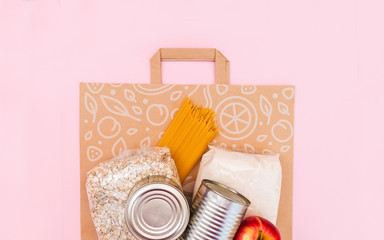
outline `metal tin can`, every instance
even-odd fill
[[[173,240],[178,238],[184,231],[187,227],[190,213],[187,200],[182,192],[181,188],[175,181],[163,176],[149,176],[136,183],[129,194],[128,200],[125,209],[125,220],[129,229],[138,239],[145,240]]]
[[[183,238],[186,240],[200,240],[204,239],[225,240],[232,240],[250,204],[250,201],[242,195],[234,190],[222,184],[210,180],[204,179],[192,203],[192,215],[188,226]]]

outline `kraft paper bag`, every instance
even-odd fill
[[[151,84],[136,84],[118,83],[114,84],[94,83],[80,83],[80,165],[81,205],[81,232],[82,240],[97,240],[97,235],[90,214],[85,185],[87,172],[102,161],[110,159],[127,149],[157,145],[162,135],[169,125],[178,108],[187,96],[195,103],[215,110],[220,132],[211,145],[232,150],[254,153],[279,153],[282,166],[283,178],[277,225],[284,240],[292,240],[292,208],[293,154],[294,86],[229,85],[229,62],[217,49],[161,49],[151,58]],[[206,85],[187,85],[161,84],[161,61],[197,61],[215,61],[215,70],[216,84]],[[184,182],[184,189],[187,190],[186,195],[191,195],[197,172],[196,167]]]

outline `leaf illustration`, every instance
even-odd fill
[[[138,106],[132,106],[132,109],[134,113],[139,115],[143,113],[142,109]]]
[[[278,109],[281,114],[285,115],[289,115],[288,108],[288,106],[284,103],[279,101],[278,104]]]
[[[294,94],[294,89],[291,87],[287,88],[286,88],[282,90],[282,93],[285,98],[289,100],[293,98]]]
[[[104,105],[109,111],[117,115],[119,115],[132,118],[133,119],[140,122],[142,120],[138,118],[133,116],[129,113],[127,109],[120,101],[116,99],[105,95],[101,95],[101,98]]]
[[[87,83],[87,87],[93,94],[97,94],[98,93],[103,89],[104,85],[103,83]]]
[[[267,138],[267,135],[263,134],[261,135],[259,135],[256,139],[257,141],[262,142]]]
[[[216,86],[216,90],[219,95],[224,95],[228,90],[228,85],[222,84],[217,84]]]
[[[268,149],[265,149],[261,152],[264,154],[274,154],[274,152],[273,151]]]
[[[145,138],[141,140],[140,145],[141,148],[149,147],[150,145],[150,137],[148,136],[149,137],[145,137]]]
[[[121,154],[121,153],[127,149],[125,141],[121,136],[114,144],[112,148],[112,152],[113,156],[116,156]]]
[[[253,146],[248,144],[244,144],[244,151],[250,153],[254,154],[256,152],[254,147]]]
[[[270,119],[272,114],[272,106],[268,99],[262,95],[260,95],[260,108],[262,113],[266,116],[267,116],[268,120],[267,121],[267,125],[271,124],[270,123]]]
[[[290,150],[291,146],[287,145],[285,145],[280,148],[280,152],[286,152]]]
[[[93,124],[95,121],[96,115],[98,108],[97,102],[95,100],[87,91],[85,94],[85,106],[87,110],[87,111],[91,113],[93,118],[92,119]]]
[[[89,146],[87,149],[87,156],[90,162],[91,161],[96,161],[100,159],[103,155],[103,151],[99,148],[94,146]]]
[[[138,132],[138,129],[136,128],[130,128],[127,130],[127,134],[129,135],[133,135]]]
[[[88,141],[92,138],[92,130],[89,130],[85,135],[85,140]]]
[[[179,90],[174,92],[170,95],[170,99],[171,101],[175,101],[177,100],[181,97],[182,93],[182,92],[183,91]]]
[[[131,102],[137,103],[135,102],[137,102],[135,98],[135,94],[132,90],[126,89],[124,91],[124,95],[126,99],[127,100]]]

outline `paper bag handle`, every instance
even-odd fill
[[[161,61],[211,61],[215,62],[215,80],[216,84],[229,84],[229,61],[225,58],[223,54],[216,49],[212,48],[160,48],[153,56],[151,59],[151,84],[162,84],[161,75]]]

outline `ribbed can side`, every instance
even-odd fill
[[[192,206],[192,215],[187,229],[184,235],[184,240],[200,240],[204,239],[221,240],[232,240],[246,212],[249,205],[249,201],[241,195],[221,184],[218,186],[226,188],[238,195],[236,199],[232,199],[217,192],[216,189],[209,188],[209,185],[203,183],[195,197]],[[244,202],[235,201],[240,197],[244,198]],[[209,184],[219,184],[214,182],[210,181]]]

